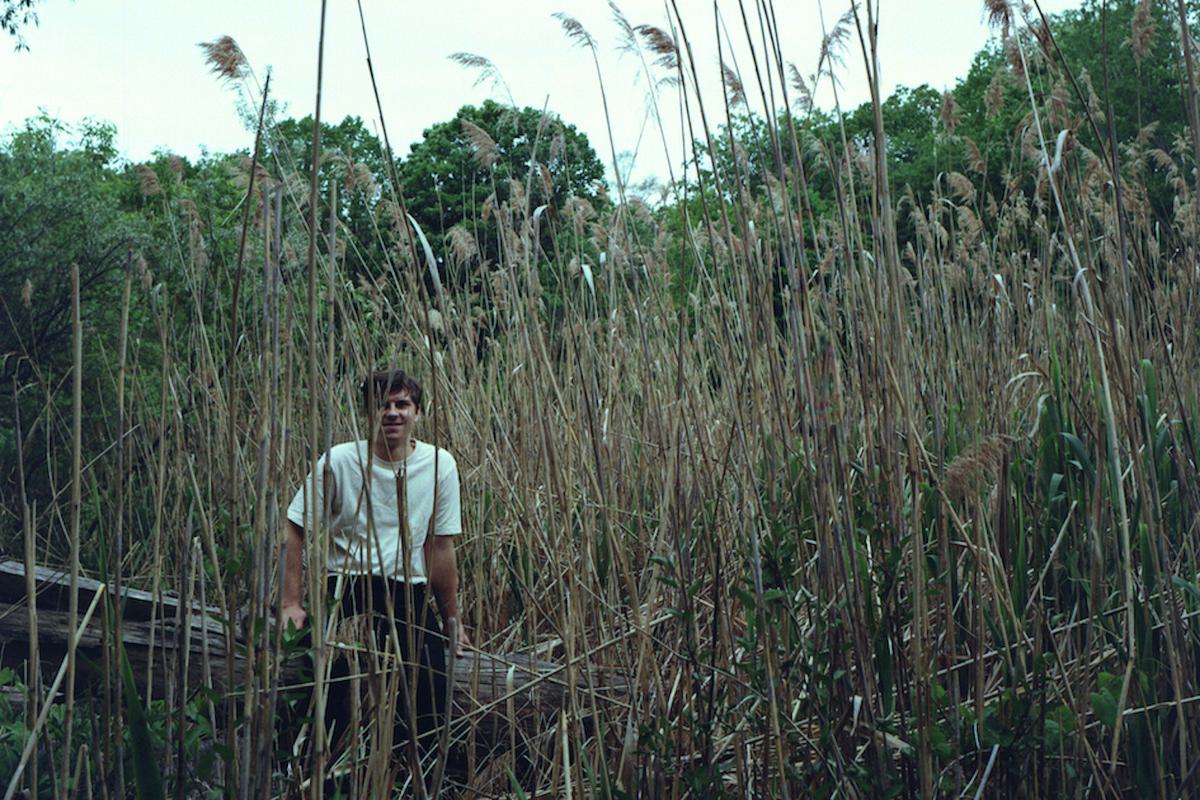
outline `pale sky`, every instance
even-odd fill
[[[254,132],[245,130],[236,109],[238,92],[211,76],[197,43],[228,34],[237,41],[260,79],[271,69],[273,98],[285,103],[288,116],[312,114],[315,98],[320,3],[316,0],[43,0],[36,6],[41,26],[24,31],[30,51],[14,53],[11,40],[0,39],[0,130],[9,131],[42,109],[71,125],[88,116],[116,124],[120,152],[131,161],[145,160],[156,148],[187,156],[252,147]],[[475,86],[476,74],[448,60],[451,53],[463,51],[487,57],[497,65],[517,104],[549,108],[585,132],[604,163],[612,161],[596,73],[589,52],[573,46],[552,14],[559,10],[577,18],[597,41],[617,152],[639,151],[631,177],[666,176],[668,163],[678,164],[684,156],[676,93],[668,88],[661,95],[668,146],[653,124],[647,126],[647,90],[635,57],[617,52],[618,32],[606,0],[532,0],[501,2],[362,0],[389,137],[401,157],[427,126],[451,118],[460,105],[509,97],[487,83]],[[981,0],[881,0],[880,35],[882,84],[886,95],[898,84],[950,88],[967,71],[973,55],[989,41]],[[328,0],[322,118],[330,122],[354,113],[378,131],[377,115],[366,66],[357,6],[353,0]],[[815,70],[821,36],[820,10],[830,26],[850,7],[847,0],[775,0],[783,55],[807,77]],[[711,0],[676,0],[693,48],[710,123],[723,116],[713,8]],[[842,106],[854,106],[869,96],[856,37],[851,37],[840,73]],[[724,24],[735,44],[732,54],[749,89],[752,84],[749,54],[737,0],[718,0]],[[632,24],[668,25],[662,0],[624,0],[618,4]],[[1079,0],[1041,0],[1048,14],[1079,6]],[[819,106],[832,107],[827,81],[816,96]],[[758,32],[753,1],[745,0],[753,32]]]

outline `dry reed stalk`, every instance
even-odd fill
[[[18,489],[21,506],[21,517],[25,574],[25,601],[27,608],[27,622],[29,655],[26,681],[27,691],[26,712],[27,728],[32,731],[39,712],[39,703],[41,688],[41,676],[35,577],[37,565],[37,554],[34,533],[34,515],[28,500],[26,491],[25,438],[22,426],[18,393],[15,379],[12,384],[14,417],[14,431],[18,449],[17,458]],[[38,759],[35,751],[29,766],[29,790],[31,794],[36,793],[38,786]]]
[[[30,729],[28,738],[16,768],[8,783],[3,800],[12,800],[15,794],[24,770],[35,750],[41,730],[45,724],[51,710],[54,706],[53,699],[70,673],[70,659],[84,633],[101,598],[105,596],[107,587],[103,583],[94,593],[92,601],[86,610],[80,624],[71,626],[68,653],[61,663],[55,678],[52,682],[35,723]]]
[[[307,300],[307,335],[308,357],[307,370],[311,395],[307,410],[308,418],[309,464],[316,465],[318,458],[319,402],[316,392],[319,381],[316,341],[316,301],[319,174],[321,159],[321,114],[326,25],[326,1],[322,0],[317,48],[317,70],[308,205]],[[316,566],[321,563],[327,531],[323,525],[315,531],[306,531],[305,542],[307,552],[309,609],[312,616],[310,627],[313,639],[315,674],[322,675],[323,631],[322,603],[317,600],[323,597],[322,576]],[[322,714],[316,725],[314,775],[322,778],[327,751]],[[308,518],[315,521],[324,510],[315,508],[315,496],[311,501]],[[313,798],[319,800],[323,795],[323,782],[314,781]],[[318,691],[318,709],[323,709],[324,693]]]
[[[62,781],[58,788],[60,797],[67,798],[71,792],[68,778],[70,774],[71,738],[74,708],[74,695],[76,676],[76,656],[78,612],[78,582],[80,566],[80,527],[82,460],[82,327],[80,307],[80,280],[78,264],[73,264],[71,268],[73,385],[72,396],[72,466],[70,512],[70,576],[68,626],[70,633],[66,663],[66,694],[63,721],[64,736],[61,775]]]
[[[1187,82],[1187,94],[1185,106],[1187,110],[1192,144],[1193,164],[1200,164],[1200,94],[1198,94],[1194,53],[1193,48],[1194,40],[1191,38],[1188,13],[1184,0],[1176,0],[1177,13]],[[1193,194],[1194,201],[1200,210],[1200,174],[1196,178],[1196,188]]]
[[[127,372],[129,320],[133,271],[133,254],[131,249],[127,254],[122,292],[118,358],[117,403],[117,458],[115,528],[115,554],[111,571],[115,591],[118,598],[122,597],[122,583],[125,548],[124,536],[126,472],[128,444],[126,437],[126,399],[125,395]],[[115,692],[115,759],[117,774],[116,784],[118,793],[123,795],[125,787],[124,772],[124,682],[117,680]],[[114,642],[123,642],[123,613],[118,602],[115,623]]]
[[[1127,702],[1130,681],[1137,651],[1133,605],[1135,590],[1131,537],[1122,470],[1114,463],[1112,478],[1119,523],[1124,599],[1130,609],[1126,625],[1126,643],[1129,654],[1117,707],[1116,723],[1112,738],[1111,761],[1115,770],[1123,718],[1123,711]],[[1085,270],[1080,261],[1072,236],[1068,233],[1065,241],[1076,272],[1075,285],[1083,300],[1085,319],[1090,320],[1091,338],[1100,376],[1102,406],[1106,425],[1107,446],[1114,460],[1120,458],[1116,421],[1104,350],[1096,322],[1097,316]],[[1061,218],[1067,219],[1056,181],[1050,168],[1050,161],[1027,68],[1025,78],[1031,104],[1035,129],[1038,135],[1042,160],[1049,176],[1051,192]],[[1023,64],[1026,63],[1024,49],[1018,40],[1019,53]]]
[[[626,706],[607,706],[586,689],[572,687],[546,738],[512,727],[503,735],[512,753],[471,773],[507,792],[506,763],[523,788],[604,796],[584,775],[618,774],[627,793],[684,794],[687,768],[703,763],[738,794],[922,792],[931,772],[959,792],[1065,785],[1066,764],[1099,792],[1114,795],[1128,782],[1134,754],[1160,761],[1153,783],[1169,792],[1189,784],[1166,770],[1193,734],[1187,659],[1192,596],[1162,583],[1196,574],[1189,532],[1175,541],[1161,509],[1165,489],[1150,463],[1134,463],[1160,429],[1137,415],[1138,357],[1172,368],[1176,399],[1160,408],[1180,475],[1189,475],[1190,435],[1172,421],[1194,390],[1194,350],[1156,319],[1121,331],[1106,320],[1120,300],[1096,294],[1097,318],[1061,285],[1063,231],[1074,238],[1084,265],[1120,251],[1097,227],[1127,224],[1132,245],[1144,240],[1146,220],[1078,187],[1069,154],[1033,201],[948,179],[891,204],[877,162],[833,128],[809,150],[803,120],[771,120],[750,154],[702,181],[711,198],[701,208],[696,177],[676,194],[688,229],[670,235],[631,208],[530,219],[524,200],[495,210],[497,263],[469,262],[492,282],[478,288],[447,281],[434,300],[422,294],[423,251],[391,255],[351,293],[338,284],[336,196],[330,196],[324,344],[313,334],[301,282],[276,282],[316,203],[278,192],[264,230],[269,308],[234,341],[205,324],[208,289],[198,258],[177,318],[156,305],[164,363],[159,401],[130,393],[129,419],[159,417],[160,441],[131,440],[148,459],[127,461],[126,508],[133,509],[136,476],[148,475],[155,507],[151,541],[130,545],[127,576],[152,561],[150,581],[167,588],[182,565],[205,585],[201,555],[245,546],[210,511],[233,476],[258,470],[244,499],[256,505],[252,580],[223,569],[217,578],[233,608],[255,605],[251,620],[265,617],[271,567],[263,543],[277,528],[278,504],[315,446],[354,432],[352,374],[392,357],[427,365],[437,402],[431,433],[461,457],[468,517],[480,521],[464,542],[464,609],[489,648],[535,648],[588,680],[595,662],[618,669],[634,688]],[[264,756],[279,684],[280,630],[252,645],[247,694],[228,700],[249,752],[230,758],[226,780],[260,794],[274,790]],[[1126,664],[1106,642],[1142,613],[1165,656],[1148,701],[1142,667],[1131,673],[1120,741],[1095,721],[1089,695],[1101,673]],[[1035,737],[1040,714],[1069,710],[1078,726],[1056,753],[971,750],[971,720],[1010,713],[1009,696],[1028,703]],[[768,114],[785,73],[772,8],[741,9],[755,55],[740,76]],[[1131,504],[1143,499],[1149,551],[1134,556],[1135,602],[1104,605],[1130,565],[1119,544],[1120,513],[1105,491],[1124,482]],[[381,752],[391,734],[378,726],[358,742],[372,754],[347,758],[358,789],[388,785],[396,766]],[[1050,413],[1082,444],[1097,476],[1033,453]],[[221,406],[212,408],[168,358],[175,347],[198,350],[197,367],[224,362]],[[692,88],[701,80],[679,23],[668,37],[696,140],[709,125]],[[961,447],[995,430],[1008,439],[980,464],[970,503],[951,489],[975,454]],[[1134,308],[1150,303],[1176,326],[1193,303],[1133,280]],[[592,246],[608,254],[591,287],[549,281]],[[180,529],[194,497],[203,548],[160,547],[161,532]],[[892,270],[883,204],[917,231]],[[831,218],[814,217],[803,188],[807,169],[833,193]],[[249,419],[265,449],[249,466],[236,456],[237,419]],[[1174,722],[1171,745],[1138,749],[1138,725]],[[1060,507],[1043,497],[1042,466],[1073,487]],[[1111,408],[1090,387],[1100,356],[1108,360]],[[676,297],[679,261],[694,269],[696,302]],[[324,413],[320,427],[285,439],[293,417]],[[927,745],[939,732],[958,749],[949,762]],[[168,713],[177,720],[189,693],[168,687]],[[467,742],[490,708],[461,716]],[[746,187],[748,169],[774,176],[761,191]],[[983,283],[1000,274],[1012,305]],[[374,666],[357,678],[387,692]],[[441,759],[432,767],[448,789],[453,776]],[[870,53],[871,4],[860,44]],[[1113,434],[1126,456],[1101,446]],[[1115,339],[1095,341],[1102,320]],[[1180,480],[1183,509],[1196,501]]]
[[[239,495],[238,444],[239,429],[238,400],[235,394],[237,386],[235,367],[241,336],[239,324],[240,295],[243,277],[243,268],[259,161],[271,77],[269,73],[264,82],[255,136],[255,141],[248,174],[246,195],[243,201],[243,213],[230,299],[230,328],[227,359],[225,367],[227,395],[226,400],[226,463],[227,501],[230,512],[226,535],[230,541],[235,540],[240,517],[237,512]],[[226,742],[234,742],[233,714],[228,714],[229,723],[226,729]],[[226,681],[228,686],[234,684],[233,665],[230,660],[227,664]]]
[[[163,556],[162,537],[165,508],[167,465],[167,458],[161,454],[157,460],[154,479],[154,512],[151,533],[151,576],[151,593],[155,601],[151,610],[151,635],[149,643],[149,659],[152,664],[155,656],[155,624],[161,603],[161,578],[163,574]],[[168,379],[160,381],[157,429],[159,437],[165,438],[167,429]],[[167,327],[160,316],[157,320],[162,357],[160,368],[163,375],[169,375],[171,366],[167,341]],[[152,669],[147,679],[146,701],[149,705],[154,699],[154,670]]]

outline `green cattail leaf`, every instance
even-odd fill
[[[1074,462],[1088,475],[1089,479],[1094,479],[1095,474],[1095,470],[1086,448],[1080,439],[1076,435],[1062,430],[1059,434],[1068,444],[1072,452],[1075,457]]]
[[[144,708],[134,680],[132,669],[122,644],[120,648],[122,675],[124,685],[132,748],[137,796],[141,800],[162,800],[165,796],[162,779]]]
[[[1195,600],[1200,601],[1200,589],[1194,584],[1186,580],[1179,576],[1171,576],[1171,583],[1179,589],[1191,595]]]
[[[1153,363],[1148,359],[1143,359],[1141,363],[1147,406],[1147,420],[1150,425],[1154,425],[1157,415],[1158,401],[1157,378]]]
[[[513,793],[518,800],[528,800],[528,796],[521,786],[511,768],[506,768],[506,772],[508,775]]]
[[[1107,692],[1100,692],[1098,693],[1090,693],[1090,697],[1093,711],[1098,719],[1105,725],[1111,729],[1115,726],[1117,704],[1115,698]]]

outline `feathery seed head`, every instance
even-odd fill
[[[449,251],[453,262],[459,265],[467,264],[479,255],[479,249],[474,237],[465,227],[460,224],[451,228],[448,235],[449,241]]]
[[[953,135],[961,120],[961,115],[959,107],[952,93],[948,91],[943,91],[941,110],[940,114],[942,123],[948,134]]]
[[[818,75],[823,71],[831,73],[834,65],[844,65],[844,59],[843,52],[851,31],[851,25],[855,19],[855,9],[853,5],[823,37],[818,58]]]
[[[149,290],[153,284],[153,277],[143,256],[140,252],[135,255],[134,262],[134,271],[138,278],[140,284],[145,291]]]
[[[721,61],[721,68],[725,85],[728,91],[729,101],[733,106],[746,105],[746,99],[743,85],[736,72],[723,61]]]
[[[1003,105],[1005,84],[1005,70],[1001,68],[996,70],[992,77],[985,95],[985,105],[986,113],[989,119],[996,117]]]
[[[1165,170],[1171,173],[1175,172],[1177,168],[1173,158],[1165,151],[1160,148],[1153,148],[1149,153],[1150,157],[1158,168]]]
[[[499,85],[507,88],[498,68],[490,59],[479,55],[460,51],[449,55],[450,60],[466,68],[477,70],[478,74],[472,86],[478,86],[486,81],[491,82],[493,86]]]
[[[523,212],[527,206],[527,200],[524,182],[510,178],[509,181],[510,199],[509,206],[511,210],[518,212]]]
[[[250,179],[250,174],[251,166],[254,165],[254,183],[260,187],[268,185],[271,179],[269,174],[261,161],[256,162],[249,157],[243,156],[238,159],[235,177],[236,184],[243,187],[247,185]]]
[[[794,104],[798,110],[806,113],[811,111],[813,106],[813,98],[806,82],[794,63],[789,63],[788,66],[791,84],[797,94],[797,98]]]
[[[554,190],[552,177],[550,171],[546,166],[539,162],[534,162],[532,168],[537,177],[542,199],[549,201],[552,198]]]
[[[135,169],[140,181],[140,188],[141,194],[145,197],[155,196],[161,193],[161,186],[157,176],[153,169],[147,165],[142,164],[136,166]]]
[[[586,199],[573,195],[566,200],[563,209],[565,215],[572,220],[587,221],[595,217],[595,212],[593,207]]]
[[[1126,41],[1132,51],[1136,63],[1140,64],[1142,60],[1149,52],[1156,27],[1151,14],[1150,0],[1141,0],[1136,8],[1132,19],[1130,36]]]
[[[493,62],[485,57],[475,54],[460,51],[451,54],[449,58],[456,63],[467,68],[482,69],[486,69],[494,67]]]
[[[674,39],[660,28],[650,25],[643,24],[636,27],[636,32],[641,36],[646,47],[657,55],[655,62],[664,68],[674,70],[679,66],[679,52],[678,47]]]
[[[179,203],[180,210],[188,223],[193,235],[197,235],[204,230],[201,217],[195,202],[189,198],[182,198]]]
[[[614,20],[620,33],[618,48],[623,52],[635,54],[637,49],[636,32],[634,27],[613,0],[609,0],[608,4]]]
[[[1048,25],[1042,24],[1032,28],[1039,47],[1038,52],[1049,62],[1053,60],[1054,41],[1052,32]]]
[[[444,330],[444,319],[442,313],[435,308],[429,308],[427,311],[429,324],[430,328],[437,333],[442,333]]]
[[[471,145],[476,162],[484,169],[490,169],[496,162],[498,158],[497,145],[490,135],[482,128],[463,117],[459,122],[464,135]]]
[[[577,19],[563,12],[555,12],[552,16],[559,20],[569,39],[573,41],[576,45],[593,49],[595,48],[595,40],[591,35]]]
[[[368,195],[373,195],[377,188],[374,177],[367,165],[361,162],[348,162],[346,166],[345,189],[349,192],[357,189]]]
[[[1002,37],[1007,38],[1011,27],[1013,16],[1009,0],[985,0],[984,4],[989,26],[993,28],[1002,27]]]
[[[986,163],[981,151],[977,144],[969,137],[963,137],[967,152],[967,165],[970,170],[978,175],[983,175],[986,170]]]
[[[1010,67],[1014,75],[1019,78],[1024,75],[1024,65],[1022,59],[1020,46],[1016,37],[1007,37],[1005,45],[1005,53]]]
[[[565,134],[561,125],[557,125],[550,144],[548,162],[552,165],[559,160],[565,150]]]
[[[955,171],[948,174],[948,182],[952,191],[957,198],[964,202],[969,202],[974,199],[975,193],[974,187],[970,180],[963,174]]]
[[[248,62],[243,52],[232,37],[225,35],[208,42],[203,42],[198,45],[204,52],[212,72],[221,80],[235,81],[244,77],[248,70]]]

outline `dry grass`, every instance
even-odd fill
[[[452,231],[453,259],[481,279],[427,292],[425,253],[407,243],[358,286],[340,275],[341,222],[319,226],[312,292],[292,275],[309,242],[304,209],[270,187],[250,230],[236,354],[227,310],[199,300],[216,278],[197,267],[201,238],[180,231],[181,263],[193,271],[196,301],[166,311],[150,285],[131,301],[149,309],[161,360],[128,364],[129,459],[89,461],[90,484],[125,486],[126,583],[205,596],[229,619],[270,615],[282,512],[314,451],[361,432],[353,387],[367,368],[403,363],[423,378],[429,399],[422,437],[452,450],[462,469],[467,532],[460,543],[464,620],[483,651],[533,654],[565,664],[568,685],[590,665],[606,668],[630,689],[618,703],[574,689],[554,717],[525,719],[492,754],[476,751],[443,785],[466,796],[527,795],[706,797],[941,795],[1118,796],[1149,785],[1162,796],[1193,792],[1196,744],[1196,497],[1197,295],[1191,186],[1181,179],[1173,228],[1116,204],[1108,161],[1080,150],[1056,156],[1034,128],[1055,102],[1032,88],[1027,185],[993,196],[982,160],[900,204],[915,232],[900,255],[890,215],[896,205],[873,153],[830,141],[798,163],[785,126],[768,196],[751,194],[734,175],[705,175],[731,203],[691,203],[683,228],[635,215],[636,205],[537,220],[519,192],[494,210],[501,262],[479,264],[480,244],[465,227]],[[308,763],[273,761],[282,639],[265,635],[252,643],[242,693],[205,699],[186,683],[152,687],[172,751],[205,719],[230,756],[205,780],[179,755],[167,771],[262,797],[296,790]],[[634,27],[667,72],[689,69],[683,19],[672,28]],[[838,186],[839,214],[814,219],[796,188],[820,176]],[[38,560],[65,508],[31,517]],[[379,786],[393,767],[373,749],[355,768]],[[494,158],[485,132],[468,131],[482,161]],[[996,25],[1014,23],[1007,3],[987,3]],[[1149,153],[1187,175],[1187,156]],[[471,723],[452,731],[461,748],[477,737]],[[460,54],[459,61],[490,75],[491,62]],[[727,69],[726,84],[742,103],[741,80]],[[537,231],[580,251],[544,247]],[[853,34],[854,18],[838,23],[838,41]],[[295,181],[272,164],[273,181]]]

